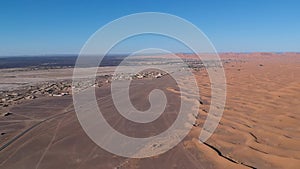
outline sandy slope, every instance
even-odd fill
[[[300,70],[300,60],[299,56],[279,56],[275,55],[271,56],[260,56],[255,54],[248,56],[240,56],[235,58],[244,62],[229,63],[225,66],[227,81],[227,102],[223,117],[217,130],[207,143],[218,149],[223,155],[232,159],[238,163],[243,163],[256,168],[297,168],[300,164],[300,139],[299,135],[300,127],[296,124],[299,124],[300,120],[299,112],[300,108],[300,76],[298,74]]]

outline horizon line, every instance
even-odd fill
[[[54,54],[36,54],[12,55],[0,55],[1,58],[10,57],[40,57],[61,56],[61,57],[68,56],[78,56],[79,54],[72,53],[64,54],[52,53]],[[277,54],[290,53],[299,54],[300,52],[292,51],[260,51],[242,52],[234,52],[230,51],[232,52],[215,52],[218,54],[243,54],[260,53],[270,53]],[[152,56],[159,55],[164,55],[169,53],[147,53],[145,54],[140,54],[135,56],[137,56],[154,55]],[[128,55],[130,55],[130,53],[125,53],[126,52],[122,53],[117,53],[105,54],[108,56]],[[196,53],[184,52],[172,52],[172,54],[194,54]],[[94,55],[88,55],[91,56],[95,56],[96,54]],[[209,54],[207,53],[201,53],[204,54]]]

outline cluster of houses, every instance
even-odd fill
[[[31,100],[41,96],[62,96],[71,94],[71,83],[69,82],[46,82],[46,83],[34,86],[29,86],[24,89],[20,89],[11,91],[0,91],[0,107],[7,107],[10,105],[15,104],[22,101],[23,100]]]
[[[125,80],[142,79],[148,78],[151,79],[156,78],[160,78],[165,75],[167,74],[165,73],[164,73],[156,71],[148,71],[146,72],[142,72],[135,74],[122,74],[124,73],[117,74],[112,77],[112,80]]]

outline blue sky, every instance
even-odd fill
[[[55,0],[47,1],[22,0],[18,1],[0,1],[0,56],[15,55],[63,54],[74,54],[78,53],[85,42],[94,32],[107,23],[122,16],[139,12],[161,12],[173,14],[183,18],[191,22],[197,26],[205,33],[215,46],[218,52],[245,52],[264,51],[283,52],[287,51],[300,52],[300,9],[300,1],[285,0],[218,0],[203,1],[147,0],[122,0],[116,1],[112,0],[102,1],[78,1],[74,0],[64,1]],[[156,38],[147,37],[147,48],[152,44],[165,44],[164,41]],[[168,45],[173,47],[175,52],[180,52],[181,49],[171,43]],[[123,48],[115,52],[126,52],[127,48]],[[133,40],[130,48],[134,48],[135,45]]]

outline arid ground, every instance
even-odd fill
[[[211,96],[210,81],[204,68],[194,72],[200,90],[201,100],[199,113],[196,117],[196,124],[185,139],[175,147],[163,154],[151,158],[139,159],[123,158],[110,153],[97,146],[85,133],[79,123],[73,105],[71,95],[56,97],[41,97],[31,100],[25,100],[17,104],[13,104],[4,109],[0,118],[0,169],[71,169],[120,168],[133,169],[138,168],[149,169],[158,168],[167,169],[171,168],[186,169],[202,169],[210,168],[214,169],[235,168],[286,168],[297,169],[300,165],[300,69],[300,54],[292,53],[275,54],[271,53],[253,53],[247,54],[227,53],[222,55],[227,82],[227,96],[225,109],[222,118],[216,131],[204,144],[199,142],[198,138],[207,114]],[[147,125],[140,125],[129,122],[117,113],[110,98],[110,87],[109,82],[95,88],[98,103],[110,125],[120,132],[133,136],[145,137],[159,133],[170,126],[176,117],[180,98],[171,77],[167,75],[160,78],[134,79],[132,85],[137,92],[132,92],[131,100],[138,109],[145,110],[150,105],[145,98],[151,90],[155,88],[163,89],[168,99],[168,105],[163,115],[157,120]],[[2,68],[1,85],[7,89],[17,82],[22,83],[29,79],[38,82],[48,78],[52,80],[70,79],[71,69],[56,69],[48,71],[34,70],[26,72],[13,72]],[[151,151],[160,145],[156,145],[152,147],[146,147],[145,151]],[[106,68],[105,72],[110,72],[110,68]]]

